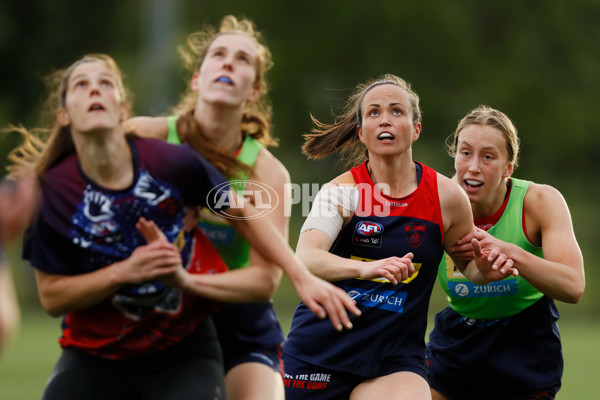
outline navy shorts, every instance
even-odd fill
[[[274,347],[265,347],[258,345],[254,345],[250,343],[246,343],[243,345],[234,346],[231,344],[221,343],[223,352],[225,372],[226,373],[239,364],[254,362],[266,365],[278,373],[282,373],[281,356],[281,345]]]
[[[560,388],[560,385],[545,389],[532,391],[525,391],[520,393],[512,391],[502,392],[496,392],[493,390],[484,390],[472,388],[465,386],[457,390],[456,385],[447,385],[442,380],[432,379],[430,383],[431,387],[450,399],[465,400],[546,400],[554,400]]]
[[[311,400],[327,400],[348,399],[354,388],[367,379],[366,377],[354,374],[342,372],[312,365],[288,356],[284,356],[283,364],[284,368],[283,378],[285,390],[285,396],[286,400],[296,400],[307,399],[309,395]]]
[[[431,387],[452,398],[465,399],[553,399],[560,388],[563,368],[562,352],[557,324],[558,314],[551,298],[544,296],[531,306],[519,313],[507,318],[491,320],[480,320],[463,317],[448,307],[437,314],[435,318],[435,328],[431,331],[427,349],[427,362],[429,369],[429,379]]]

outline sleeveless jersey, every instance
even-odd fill
[[[454,265],[450,258],[447,254],[439,265],[438,278],[441,286],[447,294],[450,305],[454,311],[469,318],[482,319],[491,319],[504,318],[519,313],[540,299],[543,295],[521,276],[513,277],[508,277],[503,280],[483,285],[478,285],[471,282],[462,275]],[[512,178],[512,187],[506,208],[497,223],[489,229],[488,233],[501,240],[512,243],[537,256],[543,257],[542,249],[532,245],[526,237],[522,227],[523,201],[530,182]]]
[[[344,258],[368,261],[395,256],[401,257],[410,252],[414,253],[413,263],[415,270],[413,276],[395,286],[383,278],[372,280],[348,279],[331,282],[347,292],[357,303],[362,312],[360,317],[353,318],[353,330],[337,332],[329,320],[321,320],[302,303],[296,308],[288,338],[283,347],[284,354],[314,365],[370,377],[377,376],[390,369],[424,365],[425,345],[424,341],[429,300],[436,275],[436,270],[442,255],[443,227],[436,172],[423,164],[415,163],[420,180],[416,191],[403,198],[394,198],[383,195],[375,186],[368,172],[367,167],[365,163],[350,170],[359,190],[358,207],[348,225],[342,230],[333,244],[330,252]]]
[[[203,251],[202,242],[193,237],[182,240],[181,230],[183,223],[184,205],[206,205],[216,196],[207,196],[212,188],[225,183],[224,191],[217,196],[227,196],[226,180],[213,166],[187,146],[173,146],[158,140],[135,138],[128,140],[132,156],[134,179],[130,187],[120,190],[109,190],[99,186],[89,179],[80,168],[76,154],[72,154],[46,172],[42,189],[44,201],[38,219],[25,236],[22,255],[37,269],[55,275],[74,275],[92,272],[129,257],[136,248],[147,243],[134,226],[140,217],[154,221],[171,242],[181,241],[183,262],[190,273],[201,273],[200,265],[191,261],[201,259],[219,269],[220,259]],[[129,358],[148,354],[175,344],[190,333],[206,318],[207,306],[202,299],[166,286],[156,280],[135,285],[126,285],[109,298],[87,309],[68,313],[63,320],[63,334],[59,341],[62,347],[75,348],[93,355],[114,359]]]
[[[232,335],[242,341],[266,345],[278,345],[285,339],[279,324],[275,311],[271,303],[258,303],[248,302],[227,304],[223,309],[213,314],[213,319],[221,335],[224,329],[228,329],[228,336]],[[227,220],[213,213],[207,208],[203,208],[200,212],[198,225],[211,242],[231,271],[250,265],[250,244]],[[263,146],[259,141],[246,134],[241,148],[236,157],[241,162],[253,169],[259,153]],[[181,142],[177,129],[177,116],[168,116],[167,121],[169,129],[167,141],[176,144]],[[241,194],[245,189],[249,176],[245,173],[238,179],[230,181],[231,188]]]

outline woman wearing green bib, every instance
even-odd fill
[[[575,237],[568,207],[561,194],[552,187],[510,177],[517,165],[519,141],[515,127],[505,113],[480,105],[460,121],[449,145],[449,153],[454,157],[457,181],[469,197],[477,232],[461,239],[453,249],[453,257],[472,258],[471,238],[475,237],[482,242],[493,243],[514,262],[518,275],[480,286],[470,283],[453,265],[449,256],[443,259],[438,272],[439,282],[448,295],[450,305],[437,315],[427,348],[433,399],[553,399],[560,388],[563,368],[561,344],[557,323],[559,315],[553,299],[569,303],[577,303],[583,293],[585,285],[583,258]]]
[[[260,43],[260,38],[251,21],[225,16],[218,33],[208,30],[189,35],[184,58],[193,74],[189,91],[170,117],[140,117],[129,120],[127,130],[177,143],[187,143],[211,162],[230,180],[231,186],[265,213],[256,217],[270,219],[284,237],[288,238],[289,210],[289,174],[285,167],[264,147],[275,143],[269,133],[271,113],[266,97],[267,87],[264,74],[271,65],[271,55],[267,47]],[[229,304],[213,315],[220,337],[225,363],[227,399],[283,400],[284,393],[280,367],[280,347],[284,337],[270,300],[281,279],[281,270],[263,258],[232,226],[236,221],[219,218],[208,210],[201,210],[198,224],[217,249],[230,270],[226,273],[202,276],[206,282],[206,297]],[[353,300],[342,290],[302,269],[287,265],[284,269],[303,301],[308,301],[312,311],[324,318],[327,314],[338,331],[351,326],[347,312],[360,313]]]

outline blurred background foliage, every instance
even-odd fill
[[[563,311],[585,318],[596,318],[600,309],[597,262],[599,255],[596,233],[600,221],[596,208],[600,170],[600,120],[598,116],[600,84],[600,0],[457,1],[344,0],[258,1],[236,0],[108,0],[93,2],[66,0],[3,0],[0,4],[0,124],[21,123],[29,127],[37,126],[39,110],[46,95],[42,78],[89,52],[104,52],[113,56],[123,69],[134,95],[134,114],[141,115],[167,114],[187,85],[190,75],[184,70],[176,48],[188,34],[208,24],[217,25],[225,14],[253,19],[273,53],[274,67],[267,75],[274,112],[273,131],[281,145],[272,152],[288,166],[293,183],[325,183],[343,170],[335,155],[319,161],[308,161],[300,152],[303,134],[310,130],[310,113],[326,122],[358,82],[392,72],[409,81],[421,97],[423,113],[423,132],[414,147],[414,158],[449,176],[453,173],[452,161],[446,154],[443,142],[466,112],[482,103],[503,110],[516,123],[522,142],[521,164],[514,176],[554,186],[562,192],[571,209],[575,230],[586,260],[587,290],[578,306],[559,305]],[[13,266],[23,307],[38,306],[30,269]],[[278,296],[280,306],[291,312],[297,298],[285,280]],[[303,218],[301,206],[296,205],[292,217],[290,243],[294,248]],[[4,135],[0,141],[1,161],[18,141],[19,137]],[[13,264],[20,264],[18,243],[10,252]]]

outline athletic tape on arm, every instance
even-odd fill
[[[337,185],[323,188],[316,196],[311,210],[302,227],[301,234],[306,231],[313,229],[317,229],[327,233],[333,242],[337,237],[343,226],[344,216],[352,215],[356,210],[358,203],[358,191],[355,186],[345,186]],[[340,207],[343,209],[344,215],[340,212]]]

